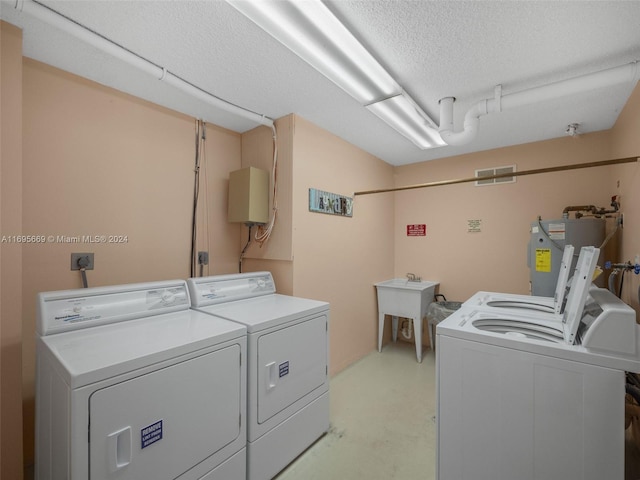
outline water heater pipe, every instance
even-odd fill
[[[465,145],[475,138],[479,124],[479,118],[487,114],[552,100],[575,94],[628,82],[634,85],[638,80],[638,61],[631,63],[597,72],[560,81],[507,95],[502,95],[501,89],[497,89],[495,97],[482,100],[471,107],[464,116],[463,131],[455,132],[453,124],[453,104],[455,100],[452,96],[440,99],[440,121],[439,132],[443,140],[450,145]]]
[[[274,123],[272,119],[268,117],[227,102],[184,80],[162,67],[92,31],[80,24],[33,0],[16,0],[15,8],[71,35],[114,57],[119,59],[156,78],[209,105],[266,126],[273,127]]]

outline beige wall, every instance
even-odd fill
[[[623,206],[624,216],[624,223],[620,256],[616,260],[620,262],[635,261],[636,256],[640,254],[640,168],[637,163],[613,167],[612,178],[617,184],[619,180],[619,192]],[[611,133],[612,153],[614,157],[640,157],[640,85],[635,89],[620,115]],[[640,279],[640,275],[626,275],[622,298],[640,313],[640,306],[638,302]]]
[[[244,272],[265,270],[272,272],[278,293],[291,295],[293,291],[293,237],[292,188],[294,123],[293,116],[289,115],[275,121],[277,153],[277,191],[276,200],[277,208],[276,219],[271,237],[261,246],[253,240],[247,249],[243,266]],[[274,160],[274,131],[270,128],[261,126],[242,134],[242,167],[256,167],[268,172],[271,180]],[[239,249],[243,249],[248,239],[248,229],[243,224],[241,231]],[[270,215],[273,216],[273,186],[269,193]],[[256,230],[254,226],[251,236],[255,236]]]
[[[42,244],[25,245],[23,249],[23,373],[25,412],[25,452],[28,459],[32,458],[35,354],[34,345],[35,297],[37,292],[82,287],[79,272],[70,272],[70,253],[75,252],[95,252],[95,270],[86,272],[90,286],[184,278],[190,275],[190,251],[195,152],[194,138],[195,120],[31,60],[24,59],[24,134],[23,171],[24,235],[55,236],[56,240]],[[241,139],[239,134],[209,124],[207,128],[206,160],[202,162],[197,250],[209,250],[210,264],[204,274],[233,273],[237,264],[239,227],[226,223],[228,173],[240,167]],[[84,235],[124,235],[124,243],[77,244],[58,241],[57,236],[75,237]]]
[[[477,187],[472,182],[396,193],[395,216],[395,272],[399,277],[410,271],[441,283],[440,290],[450,300],[463,300],[479,290],[529,293],[529,272],[526,256],[530,225],[540,215],[544,221],[561,218],[563,209],[571,205],[593,205],[609,207],[610,197],[619,193],[611,178],[611,167],[594,168],[536,175],[519,176],[515,183]],[[610,134],[605,132],[570,138],[563,138],[432,161],[396,169],[396,186],[472,177],[476,169],[516,164],[518,171],[611,159]],[[426,237],[406,237],[406,224],[427,224]],[[468,233],[468,220],[482,220],[481,232]]]
[[[378,196],[356,199],[352,218],[308,212],[309,187],[352,197],[354,191],[370,188],[390,188],[393,181],[393,170],[391,166],[317,127],[299,116],[295,116],[293,183],[293,246],[294,252],[293,295],[331,302],[330,341],[330,373],[338,372],[375,348],[377,331],[377,307],[374,283],[390,277],[393,273],[393,235],[390,227],[393,223],[393,203],[388,197]]]
[[[275,125],[277,145],[277,228],[274,227],[270,240],[261,246],[254,242],[250,245],[246,253],[246,258],[255,258],[269,260],[277,260],[289,262],[292,260],[292,183],[292,172],[294,159],[292,149],[294,134],[293,116],[289,115],[275,121]],[[270,180],[272,178],[274,145],[274,131],[270,128],[262,126],[242,134],[242,167],[252,166],[268,172]],[[247,227],[242,227],[241,243],[244,248],[247,236]],[[273,206],[273,196],[271,188],[269,194],[269,203]]]
[[[640,179],[638,162],[625,165],[593,168],[519,177],[515,183],[488,187],[477,187],[470,183],[396,192],[395,197],[395,215],[394,220],[395,242],[394,269],[396,277],[411,272],[441,283],[440,290],[450,300],[463,300],[479,290],[529,293],[529,274],[526,253],[530,224],[540,216],[545,220],[561,218],[564,207],[571,205],[594,205],[608,208],[612,195],[619,195],[624,215],[624,228],[615,235],[604,252],[603,259],[615,262],[635,261],[635,255],[640,254],[640,202],[637,185]],[[630,157],[640,155],[640,85],[632,94],[613,130],[510,147],[395,168],[396,186],[400,186],[473,177],[476,169],[515,164],[520,171]],[[623,299],[639,311],[638,300],[639,276],[627,275]],[[426,237],[406,237],[406,224],[427,224]],[[482,219],[482,232],[467,233],[468,220]],[[607,220],[607,231],[614,229],[614,219]]]
[[[374,283],[393,275],[393,233],[389,227],[393,220],[393,198],[375,197],[358,199],[355,204],[353,218],[348,218],[308,212],[309,187],[353,197],[353,191],[369,188],[390,188],[393,183],[393,168],[389,165],[295,115],[289,115],[276,121],[278,136],[278,215],[273,237],[262,249],[253,244],[249,249],[244,265],[246,271],[268,270],[273,273],[278,292],[327,301],[331,304],[330,341],[330,373],[334,374],[368,353],[375,348],[377,331],[377,310]],[[259,127],[243,135],[243,166],[253,166],[270,170],[272,148],[271,129]],[[246,243],[246,228],[242,227],[241,244]]]
[[[22,277],[22,246],[9,240],[0,243],[0,478],[15,480],[22,478],[22,410],[21,377],[23,325],[21,321]],[[22,145],[22,86],[21,57],[22,35],[21,30],[0,21],[0,223],[0,235],[9,237],[22,234],[22,172],[21,167]]]

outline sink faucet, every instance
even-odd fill
[[[408,281],[417,282],[421,281],[421,279],[420,277],[416,277],[415,274],[411,273],[407,273],[406,275],[408,279]]]

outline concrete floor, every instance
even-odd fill
[[[431,350],[425,350],[421,364],[416,362],[415,351],[412,344],[400,341],[386,344],[381,353],[373,352],[333,377],[330,384],[331,416],[330,430],[275,478],[279,480],[367,479],[430,480],[435,479],[435,353]]]
[[[435,353],[431,350],[425,350],[422,364],[416,363],[414,345],[400,341],[395,344],[387,342],[381,353],[374,352],[344,370],[331,379],[331,426],[328,432],[277,476],[274,480],[318,480],[335,479],[400,480],[435,480]],[[625,480],[640,480],[640,437],[636,442],[631,436],[631,430],[626,431],[626,465]]]
[[[277,476],[274,480],[320,480],[333,479],[352,480],[356,479],[379,480],[435,480],[435,353],[431,350],[424,350],[422,364],[416,363],[414,346],[399,340],[396,344],[386,343],[381,353],[374,352],[344,370],[331,379],[331,426],[329,431]],[[626,480],[640,480],[640,439],[632,439],[630,428],[626,433]],[[25,480],[33,479],[33,468],[25,469]]]

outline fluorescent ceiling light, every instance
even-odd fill
[[[434,123],[411,99],[410,97],[404,93],[369,105],[367,105],[367,109],[382,119],[389,125],[411,141],[417,146],[422,149],[432,148],[447,145],[440,136]]]
[[[424,124],[425,120],[419,123],[415,120],[409,123],[410,131],[403,130],[406,121],[388,120],[401,115],[395,103],[408,100],[409,104],[415,105],[402,88],[345,27],[320,0],[227,0],[227,2],[361,103],[423,149],[445,144],[439,141],[439,136],[428,145],[424,139],[432,137],[432,131],[419,133],[419,125]],[[425,113],[416,106],[429,125],[435,125]],[[387,99],[401,97],[392,102],[392,110],[388,110]],[[403,118],[409,114],[403,113]]]
[[[321,1],[245,0],[227,0],[230,4],[360,102],[366,104],[401,92],[401,88],[395,81],[337,19]]]

